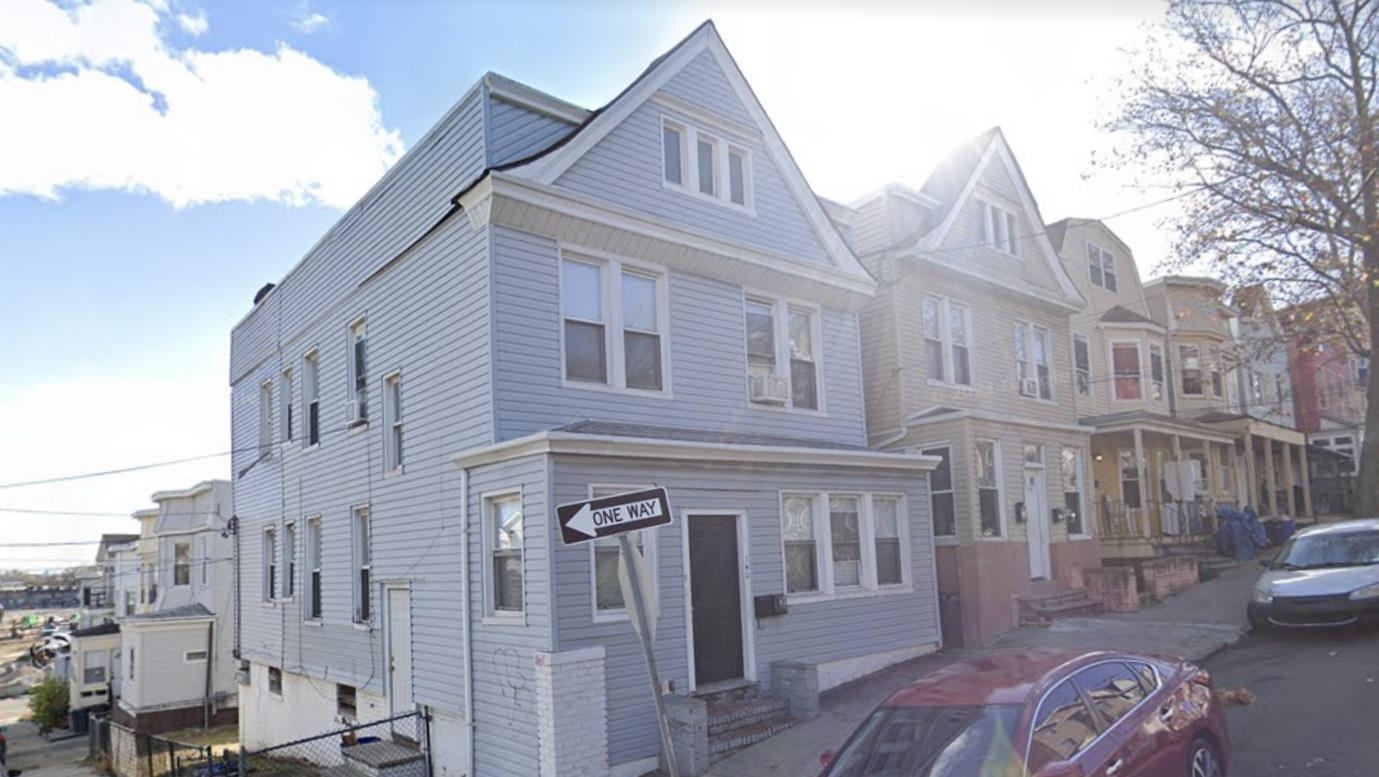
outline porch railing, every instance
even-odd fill
[[[1204,539],[1215,535],[1217,524],[1217,507],[1228,503],[1205,499],[1190,501],[1162,501],[1146,500],[1137,504],[1121,501],[1103,500],[1098,507],[1098,524],[1099,536],[1110,539],[1142,539],[1158,541],[1187,541]]]

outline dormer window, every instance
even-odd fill
[[[982,202],[982,220],[981,225],[983,242],[1013,256],[1018,254],[1016,245],[1017,221],[1014,213],[1001,207],[988,202]]]
[[[1089,278],[1092,284],[1113,292],[1117,291],[1116,265],[1114,255],[1098,246],[1088,243]]]
[[[665,186],[723,204],[750,210],[751,190],[750,155],[746,148],[716,135],[666,118],[662,125],[663,155],[663,181]]]

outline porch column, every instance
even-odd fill
[[[1310,471],[1306,443],[1299,446],[1300,462],[1303,496],[1303,509],[1307,517],[1311,518],[1315,518],[1315,514],[1313,508],[1310,487]]]
[[[1277,476],[1273,451],[1273,441],[1267,437],[1263,439],[1265,459],[1265,478],[1267,502],[1269,507],[1269,516],[1278,516],[1277,497]]]
[[[1294,518],[1298,515],[1294,490],[1295,482],[1292,449],[1296,446],[1286,443],[1281,443],[1281,450],[1284,458],[1283,471],[1283,483],[1285,491],[1288,514]]]
[[[1258,509],[1259,492],[1254,451],[1254,436],[1246,431],[1244,438],[1244,454],[1246,481],[1241,501],[1241,508],[1250,504]]]
[[[1176,434],[1170,436],[1178,483],[1179,495],[1175,509],[1177,516],[1177,534],[1184,534],[1187,530],[1187,518],[1184,507],[1189,487],[1189,483],[1183,457],[1180,436]]]
[[[1220,468],[1218,464],[1218,457],[1217,446],[1209,441],[1204,441],[1205,465],[1209,471],[1204,474],[1208,484],[1210,498],[1213,503],[1219,502],[1223,495],[1222,486],[1220,482]]]
[[[1137,475],[1139,484],[1141,508],[1141,520],[1142,536],[1147,538],[1151,536],[1149,521],[1149,515],[1147,493],[1149,486],[1147,482],[1143,438],[1143,431],[1137,426],[1133,431],[1135,450]]]

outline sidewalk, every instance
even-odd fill
[[[1248,629],[1244,610],[1260,568],[1252,563],[1243,563],[1219,577],[1137,613],[1059,620],[1048,628],[1020,628],[1000,637],[991,649],[1017,649],[1027,647],[1057,647],[1081,650],[1112,649],[1181,656],[1197,661],[1237,641]],[[716,777],[814,777],[819,771],[819,754],[839,747],[855,727],[888,695],[920,677],[950,663],[987,653],[988,649],[944,652],[900,664],[823,694],[821,715],[713,765],[706,774]]]

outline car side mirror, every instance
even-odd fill
[[[1084,777],[1084,772],[1080,764],[1070,761],[1059,761],[1047,764],[1035,773],[1034,777]]]

